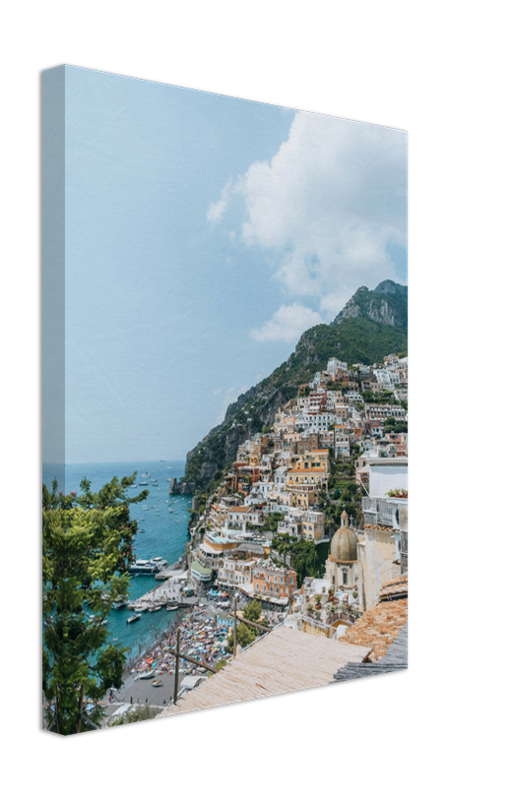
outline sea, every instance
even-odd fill
[[[97,491],[115,476],[120,478],[136,473],[136,488],[130,489],[130,495],[134,496],[144,489],[150,491],[146,501],[130,506],[131,517],[138,521],[138,531],[133,548],[136,559],[149,559],[159,556],[173,564],[183,555],[188,537],[188,523],[192,499],[191,495],[169,495],[170,478],[184,476],[185,461],[131,462],[131,463],[65,464],[65,494],[75,491],[81,494],[80,483],[84,477],[91,481],[91,491]],[[167,612],[163,604],[162,610],[154,613],[142,612],[140,620],[127,625],[127,619],[134,613],[126,608],[117,610],[112,609],[108,623],[109,641],[129,648],[128,659],[136,657],[160,637],[163,631],[174,621],[177,612]],[[152,576],[139,576],[130,576],[129,602],[136,600],[160,583]],[[50,490],[55,471],[50,465],[43,465],[43,481]],[[149,485],[140,487],[140,481],[147,481]]]

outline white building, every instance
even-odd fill
[[[327,373],[332,374],[338,370],[347,370],[348,366],[346,362],[343,362],[335,358],[330,358],[327,364]]]
[[[399,377],[398,373],[394,370],[384,369],[375,369],[373,372],[377,379],[384,389],[391,390],[393,389],[395,384],[399,382]]]

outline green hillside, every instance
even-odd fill
[[[391,353],[407,352],[406,307],[406,288],[385,280],[373,293],[362,286],[331,325],[318,325],[303,333],[293,353],[268,377],[242,395],[228,407],[224,422],[212,430],[188,455],[183,488],[190,492],[212,488],[220,479],[223,472],[235,458],[238,446],[244,441],[273,423],[277,409],[290,399],[296,396],[300,385],[309,382],[317,371],[325,369],[330,358],[335,357],[352,365],[358,363],[369,365],[380,362]],[[373,317],[385,317],[385,322],[375,321]]]

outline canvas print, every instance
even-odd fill
[[[42,73],[43,294],[42,725],[47,732],[70,735],[327,685],[331,704],[340,703],[345,681],[407,668],[408,541],[407,150],[407,134],[401,130],[63,65]]]

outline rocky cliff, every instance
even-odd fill
[[[407,328],[407,287],[396,283],[390,280],[382,281],[372,292],[365,286],[359,288],[335,319],[333,324],[345,319],[360,317],[390,326]]]

